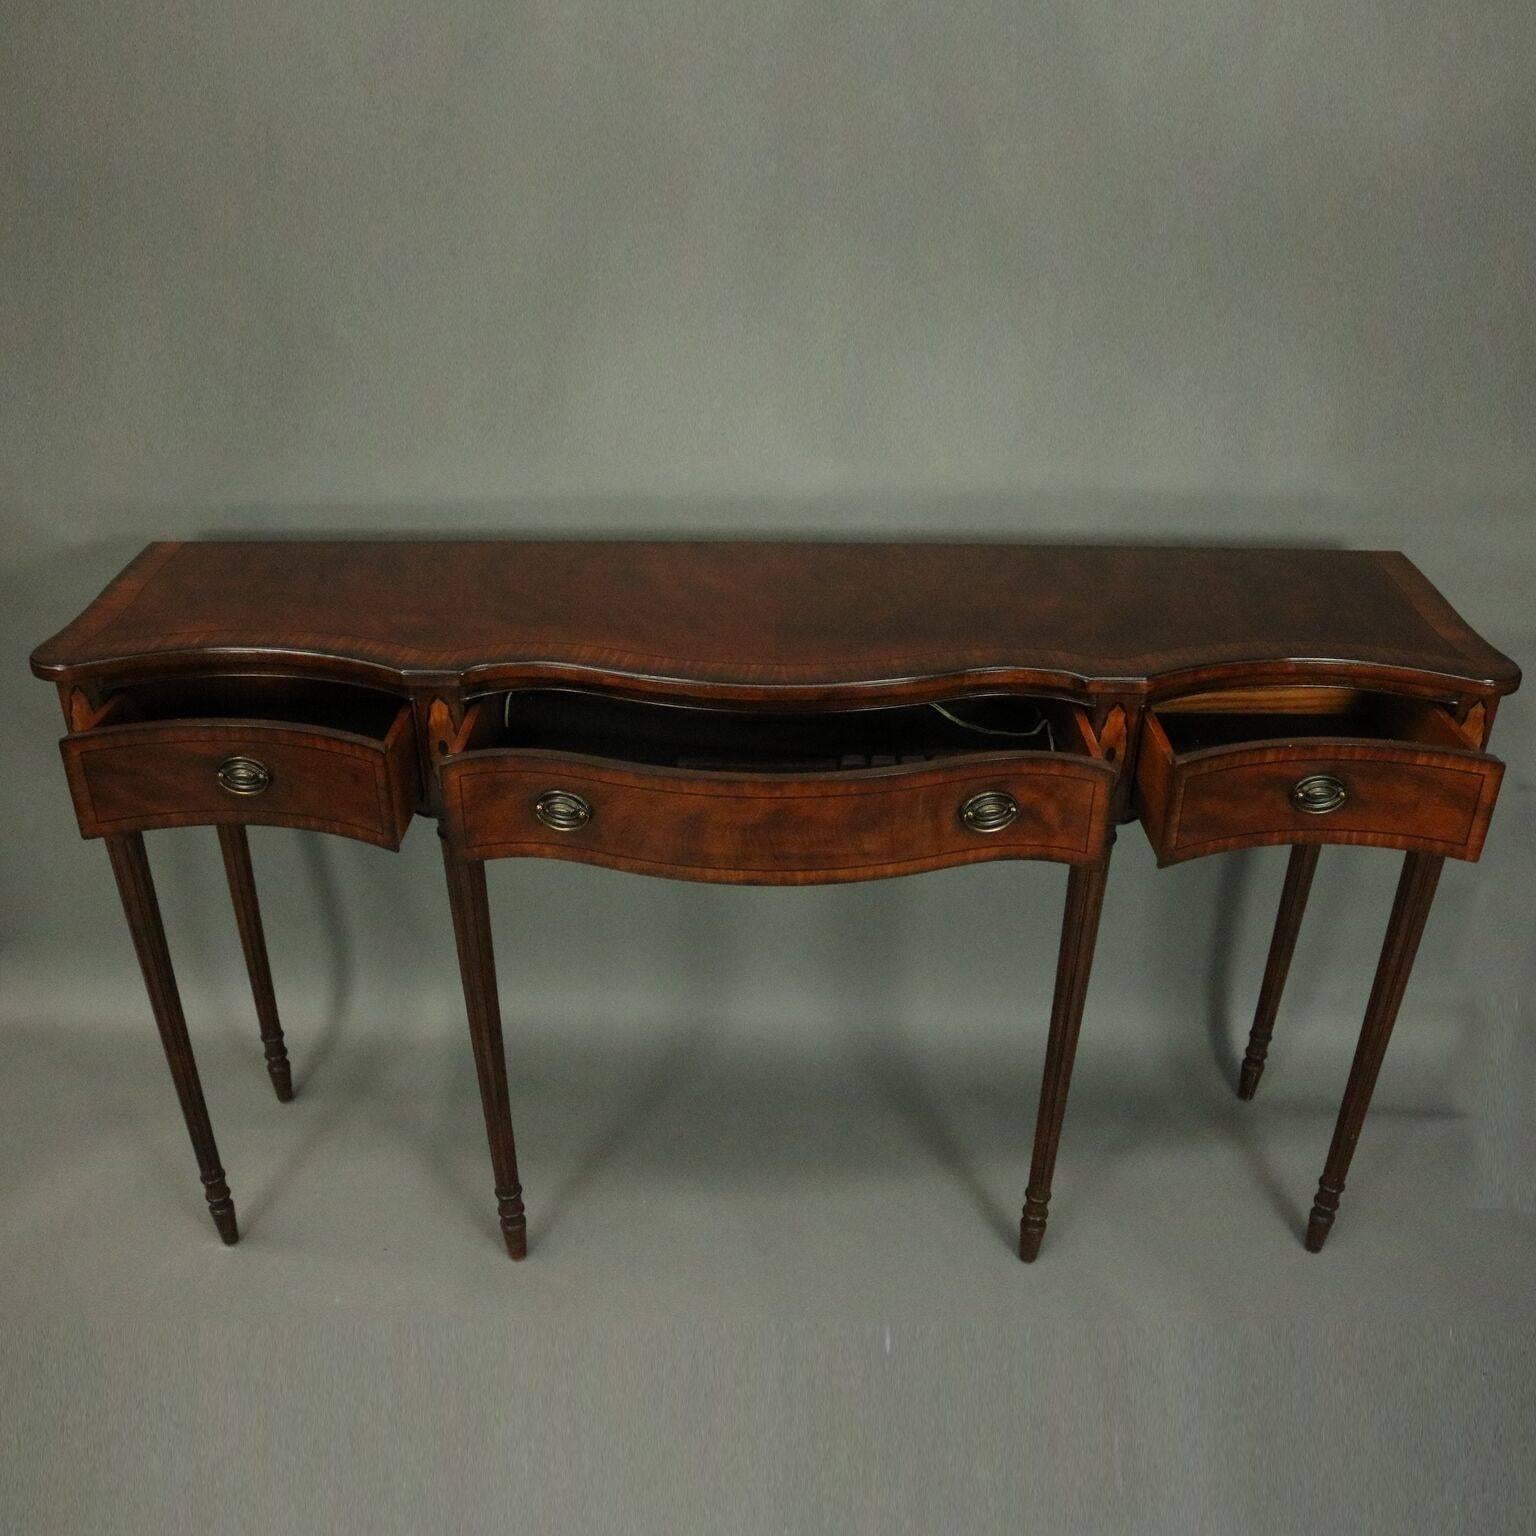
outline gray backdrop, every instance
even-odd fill
[[[1488,639],[1527,664],[1536,656],[1536,334],[1531,307],[1536,11],[1524,3],[1266,6],[1239,0],[1034,4],[282,4],[200,7],[0,2],[0,472],[5,802],[0,898],[5,1120],[9,1396],[31,1402],[4,1481],[22,1525],[292,1524],[284,1500],[331,1490],[313,1520],[413,1525],[458,1497],[467,1529],[547,1496],[555,1525],[720,1529],[993,1528],[1032,1506],[1099,1529],[1413,1523],[1513,1528],[1528,1494],[1534,1197],[1532,710],[1517,695],[1494,735],[1511,768],[1480,866],[1449,865],[1330,1253],[1308,1261],[1297,1243],[1388,910],[1397,859],[1354,849],[1324,854],[1269,1077],[1253,1107],[1229,1097],[1285,859],[1277,850],[1157,871],[1136,827],[1118,846],[1046,1259],[1029,1274],[1005,1263],[1023,1175],[1063,883],[1059,869],[1004,865],[837,891],[719,891],[542,864],[491,870],[535,1249],[521,1272],[498,1263],[435,838],[418,823],[399,856],[299,833],[252,835],[279,989],[302,1091],[291,1112],[268,1103],[212,833],[157,834],[151,856],[247,1240],[213,1280],[207,1230],[102,850],[78,841],[55,749],[58,705],[25,662],[147,539],[259,533],[892,535],[1316,542],[1405,549]],[[449,1400],[486,1405],[466,1472],[386,1473]],[[313,1457],[311,1431],[343,1411],[331,1384],[374,1369],[399,1418],[357,1420],[345,1472]],[[79,1406],[121,1392],[117,1465]],[[555,1399],[557,1424],[497,1438],[515,1403]],[[536,1335],[485,1354],[519,1294]],[[1257,1357],[1284,1408],[1249,1425]],[[1473,1450],[1441,1422],[1447,1400],[1483,1427]],[[181,1493],[148,1476],[183,1452]],[[1029,1441],[1055,1447],[1026,1493]]]

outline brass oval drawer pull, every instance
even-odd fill
[[[959,816],[962,823],[968,830],[983,834],[999,832],[1011,824],[1019,814],[1018,804],[1010,794],[995,789],[971,795],[960,807]]]
[[[1325,773],[1305,776],[1291,789],[1290,798],[1294,807],[1303,812],[1316,815],[1327,814],[1340,808],[1349,797],[1344,782],[1333,776]]]
[[[225,760],[217,769],[217,780],[221,788],[232,794],[240,796],[253,796],[264,792],[272,783],[272,774],[264,764],[252,758],[241,756],[236,756]]]
[[[592,820],[593,812],[590,802],[574,792],[555,789],[547,791],[539,796],[534,805],[534,816],[544,825],[556,831],[566,832],[578,830]]]

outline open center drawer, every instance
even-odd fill
[[[272,824],[335,833],[393,849],[399,846],[419,796],[411,710],[403,700],[376,690],[275,678],[235,677],[136,685],[111,694],[88,727],[63,739],[61,749],[83,836],[90,837],[176,826],[228,823]]]
[[[862,880],[990,859],[1027,857],[1085,864],[1100,856],[1109,822],[1114,766],[1105,762],[1083,711],[1062,701],[1011,696],[972,697],[939,704],[791,713],[633,702],[579,691],[534,689],[480,699],[440,765],[445,829],[456,850],[469,857],[553,856],[668,877],[741,884],[795,884]]]
[[[1478,750],[1447,707],[1439,703],[1347,688],[1316,687],[1213,693],[1162,702],[1147,711],[1135,773],[1141,816],[1162,865],[1243,846],[1327,842],[1392,847],[1468,859],[1479,857],[1504,765]]]

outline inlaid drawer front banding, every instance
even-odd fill
[[[1503,774],[1501,762],[1472,748],[1454,721],[1434,703],[1356,695],[1341,700],[1334,689],[1327,701],[1330,712],[1220,710],[1214,707],[1196,714],[1154,706],[1145,719],[1136,776],[1142,817],[1159,858],[1164,864],[1244,846],[1322,842],[1387,847],[1466,859],[1479,856]]]
[[[60,744],[83,836],[96,837],[175,826],[257,823],[326,831],[391,848],[398,847],[416,806],[418,782],[410,708],[398,700],[317,699],[311,691],[206,686],[191,693],[173,688],[124,693],[120,706],[105,713],[106,724],[67,736]],[[252,718],[249,710],[289,708],[297,720]],[[321,711],[352,729],[309,723]],[[168,712],[187,709],[205,712],[187,717]]]
[[[1081,713],[1061,706],[1050,729],[1030,733],[1027,751],[978,751],[1010,736],[969,733],[954,709],[937,716],[923,708],[774,721],[570,698],[522,700],[471,730],[463,749],[439,761],[446,832],[453,846],[471,858],[556,857],[681,878],[730,883],[812,883],[866,879],[997,858],[1039,858],[1080,864],[1095,861],[1105,846],[1116,769],[1102,760]],[[625,761],[566,748],[610,745],[622,735],[626,726],[648,761]],[[793,741],[788,750],[763,745],[781,738]]]
[[[445,829],[454,846],[473,858],[555,857],[680,878],[743,884],[857,880],[997,858],[1041,858],[1066,862],[1092,862],[1104,847],[1113,774],[1098,764],[987,764],[981,779],[974,768],[883,769],[847,776],[760,778],[620,765],[598,760],[508,752],[448,761],[442,768]],[[1014,812],[980,836],[956,808],[1007,772]],[[556,770],[573,789],[565,792],[586,810],[551,809],[540,789]]]

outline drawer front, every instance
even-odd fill
[[[416,775],[409,709],[403,709],[383,741],[325,729],[259,722],[176,722],[108,727],[64,738],[61,747],[82,833],[86,837],[177,826],[226,823],[272,824],[335,833],[389,848],[399,847],[415,803]]]
[[[866,880],[991,859],[1030,858],[1085,864],[1099,858],[1105,842],[1114,769],[1097,761],[1030,754],[997,754],[956,763],[802,775],[721,773],[623,765],[568,753],[498,750],[452,758],[441,767],[446,832],[458,852],[473,858],[546,857],[569,859],[666,877],[737,884],[808,884]],[[972,826],[961,819],[970,802]]]
[[[1479,856],[1502,777],[1503,764],[1481,753],[1368,743],[1320,742],[1220,749],[1173,756],[1156,730],[1146,731],[1137,779],[1144,822],[1162,864],[1240,847],[1272,844],[1333,843],[1390,847],[1474,860]]]

